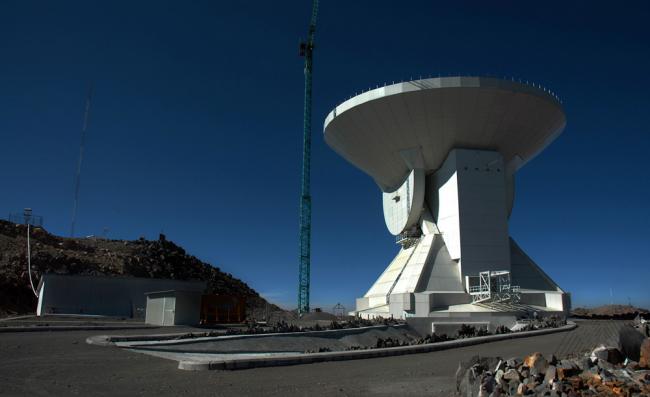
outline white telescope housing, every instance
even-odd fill
[[[562,132],[566,123],[565,114],[558,99],[546,90],[512,81],[479,77],[445,77],[404,82],[375,89],[354,97],[336,107],[326,118],[324,128],[325,140],[330,147],[351,163],[371,176],[382,190],[384,216],[389,232],[395,236],[400,248],[396,256],[363,297],[357,299],[355,314],[365,318],[382,317],[401,318],[429,333],[464,323],[477,323],[493,328],[499,325],[512,326],[518,318],[535,313],[566,315],[570,307],[570,296],[558,287],[521,249],[509,235],[508,222],[514,199],[514,173],[540,152]]]

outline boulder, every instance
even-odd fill
[[[613,364],[608,361],[602,360],[598,360],[597,363],[597,367],[602,370],[612,371],[615,367]]]
[[[557,381],[553,381],[551,384],[551,389],[554,391],[561,391],[561,383]]]
[[[486,392],[486,396],[492,393],[495,389],[496,384],[495,379],[495,378],[490,372],[486,372],[482,377],[481,382],[481,389],[479,390]]]
[[[549,365],[545,373],[544,382],[545,384],[549,384],[551,383],[556,379],[557,373],[556,367],[553,365]]]
[[[625,366],[626,369],[633,371],[640,369],[639,363],[635,361],[626,359]]]
[[[643,334],[638,331],[632,326],[625,326],[620,329],[619,334],[619,348],[623,356],[631,360],[639,362],[640,357],[640,351],[641,345],[645,339]]]
[[[507,385],[507,380],[505,380],[503,379],[504,371],[500,369],[495,373],[494,377],[496,384],[503,386],[505,386],[506,383]]]
[[[559,362],[557,366],[557,379],[562,380],[567,377],[575,375],[580,371],[579,365],[571,360],[565,359]],[[588,358],[586,362],[591,362]]]
[[[510,381],[514,380],[521,381],[521,377],[517,370],[513,368],[509,368],[503,375],[503,379]]]
[[[530,376],[530,372],[528,368],[522,368],[519,372],[522,378],[528,378]]]
[[[488,396],[491,397],[500,397],[505,395],[501,392],[501,390],[497,388]]]
[[[632,374],[632,378],[636,381],[638,382],[645,383],[650,382],[650,372],[646,371],[637,371]]]
[[[456,387],[460,396],[469,396],[474,397],[478,395],[485,380],[484,373],[495,367],[500,360],[499,358],[474,356],[470,360],[461,362],[456,372]],[[490,373],[491,382],[494,382],[494,378]]]
[[[521,383],[522,384],[519,384],[517,388],[516,395],[524,395],[527,390],[527,388],[525,384]]]
[[[623,363],[623,362],[625,358],[621,352],[616,348],[612,348],[608,349],[608,362],[613,364],[616,365]]]
[[[536,395],[543,395],[543,393],[547,390],[546,385],[542,384],[537,384],[533,389]]]
[[[594,349],[593,349],[590,355],[590,360],[591,358],[592,363],[596,364],[598,360],[605,360],[605,362],[607,358],[607,354],[606,349],[604,345],[601,345]]]
[[[513,396],[517,394],[517,391],[520,385],[520,382],[516,380],[514,380],[508,383],[508,388],[504,390],[508,393],[506,394]]]
[[[645,338],[640,347],[639,358],[639,367],[643,368],[650,369],[650,338]]]
[[[526,357],[524,360],[524,365],[529,368],[531,375],[535,376],[539,375],[543,375],[548,367],[548,361],[544,358],[542,354],[538,352],[536,352],[531,355]]]
[[[495,367],[493,372],[496,374],[497,371],[504,369],[505,365],[505,362],[503,360],[499,360],[496,366]]]
[[[517,368],[522,364],[522,360],[519,358],[511,358],[506,361],[506,365],[510,368]]]
[[[583,371],[590,368],[591,367],[593,363],[591,361],[589,357],[582,357],[581,359],[577,360],[575,364],[578,366],[579,370]]]
[[[616,348],[602,345],[593,350],[590,357],[593,363],[600,361],[604,361],[615,365],[623,362],[624,358],[620,351]]]

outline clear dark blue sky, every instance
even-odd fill
[[[68,235],[84,101],[90,80],[96,90],[86,144],[77,227],[79,235],[101,234],[107,226],[111,238],[157,238],[160,231],[195,255],[241,278],[273,301],[294,308],[297,294],[298,219],[303,95],[302,59],[296,54],[300,36],[305,37],[310,11],[310,1],[173,2],[169,1],[20,1],[3,1],[0,7],[0,214],[19,211],[28,206],[45,217],[45,227],[53,233]],[[477,74],[518,77],[543,84],[562,96],[569,124],[562,136],[518,173],[511,235],[561,286],[573,293],[574,305],[594,305],[613,301],[650,306],[650,133],[647,120],[650,107],[650,7],[647,2],[525,2],[323,1],[319,18],[314,85],[312,306],[330,307],[339,301],[348,307],[365,292],[398,250],[384,225],[379,190],[370,179],[333,153],[322,141],[322,121],[331,108],[354,93],[375,85],[422,75]]]

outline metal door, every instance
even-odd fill
[[[162,326],[174,326],[175,302],[175,297],[163,297]]]

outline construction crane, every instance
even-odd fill
[[[305,84],[304,99],[303,149],[302,179],[300,211],[300,247],[298,301],[298,314],[309,313],[310,273],[311,215],[310,174],[311,148],[312,73],[314,38],[318,8],[318,0],[312,0],[312,13],[306,42],[300,42],[300,55],[305,58],[304,71],[304,80]]]
[[[80,176],[83,158],[86,130],[87,130],[90,108],[93,94],[93,85],[91,84],[86,100],[81,137],[79,157],[75,177],[74,198],[72,215],[70,237],[74,237],[75,230],[76,216],[78,206],[78,202],[80,183]]]

